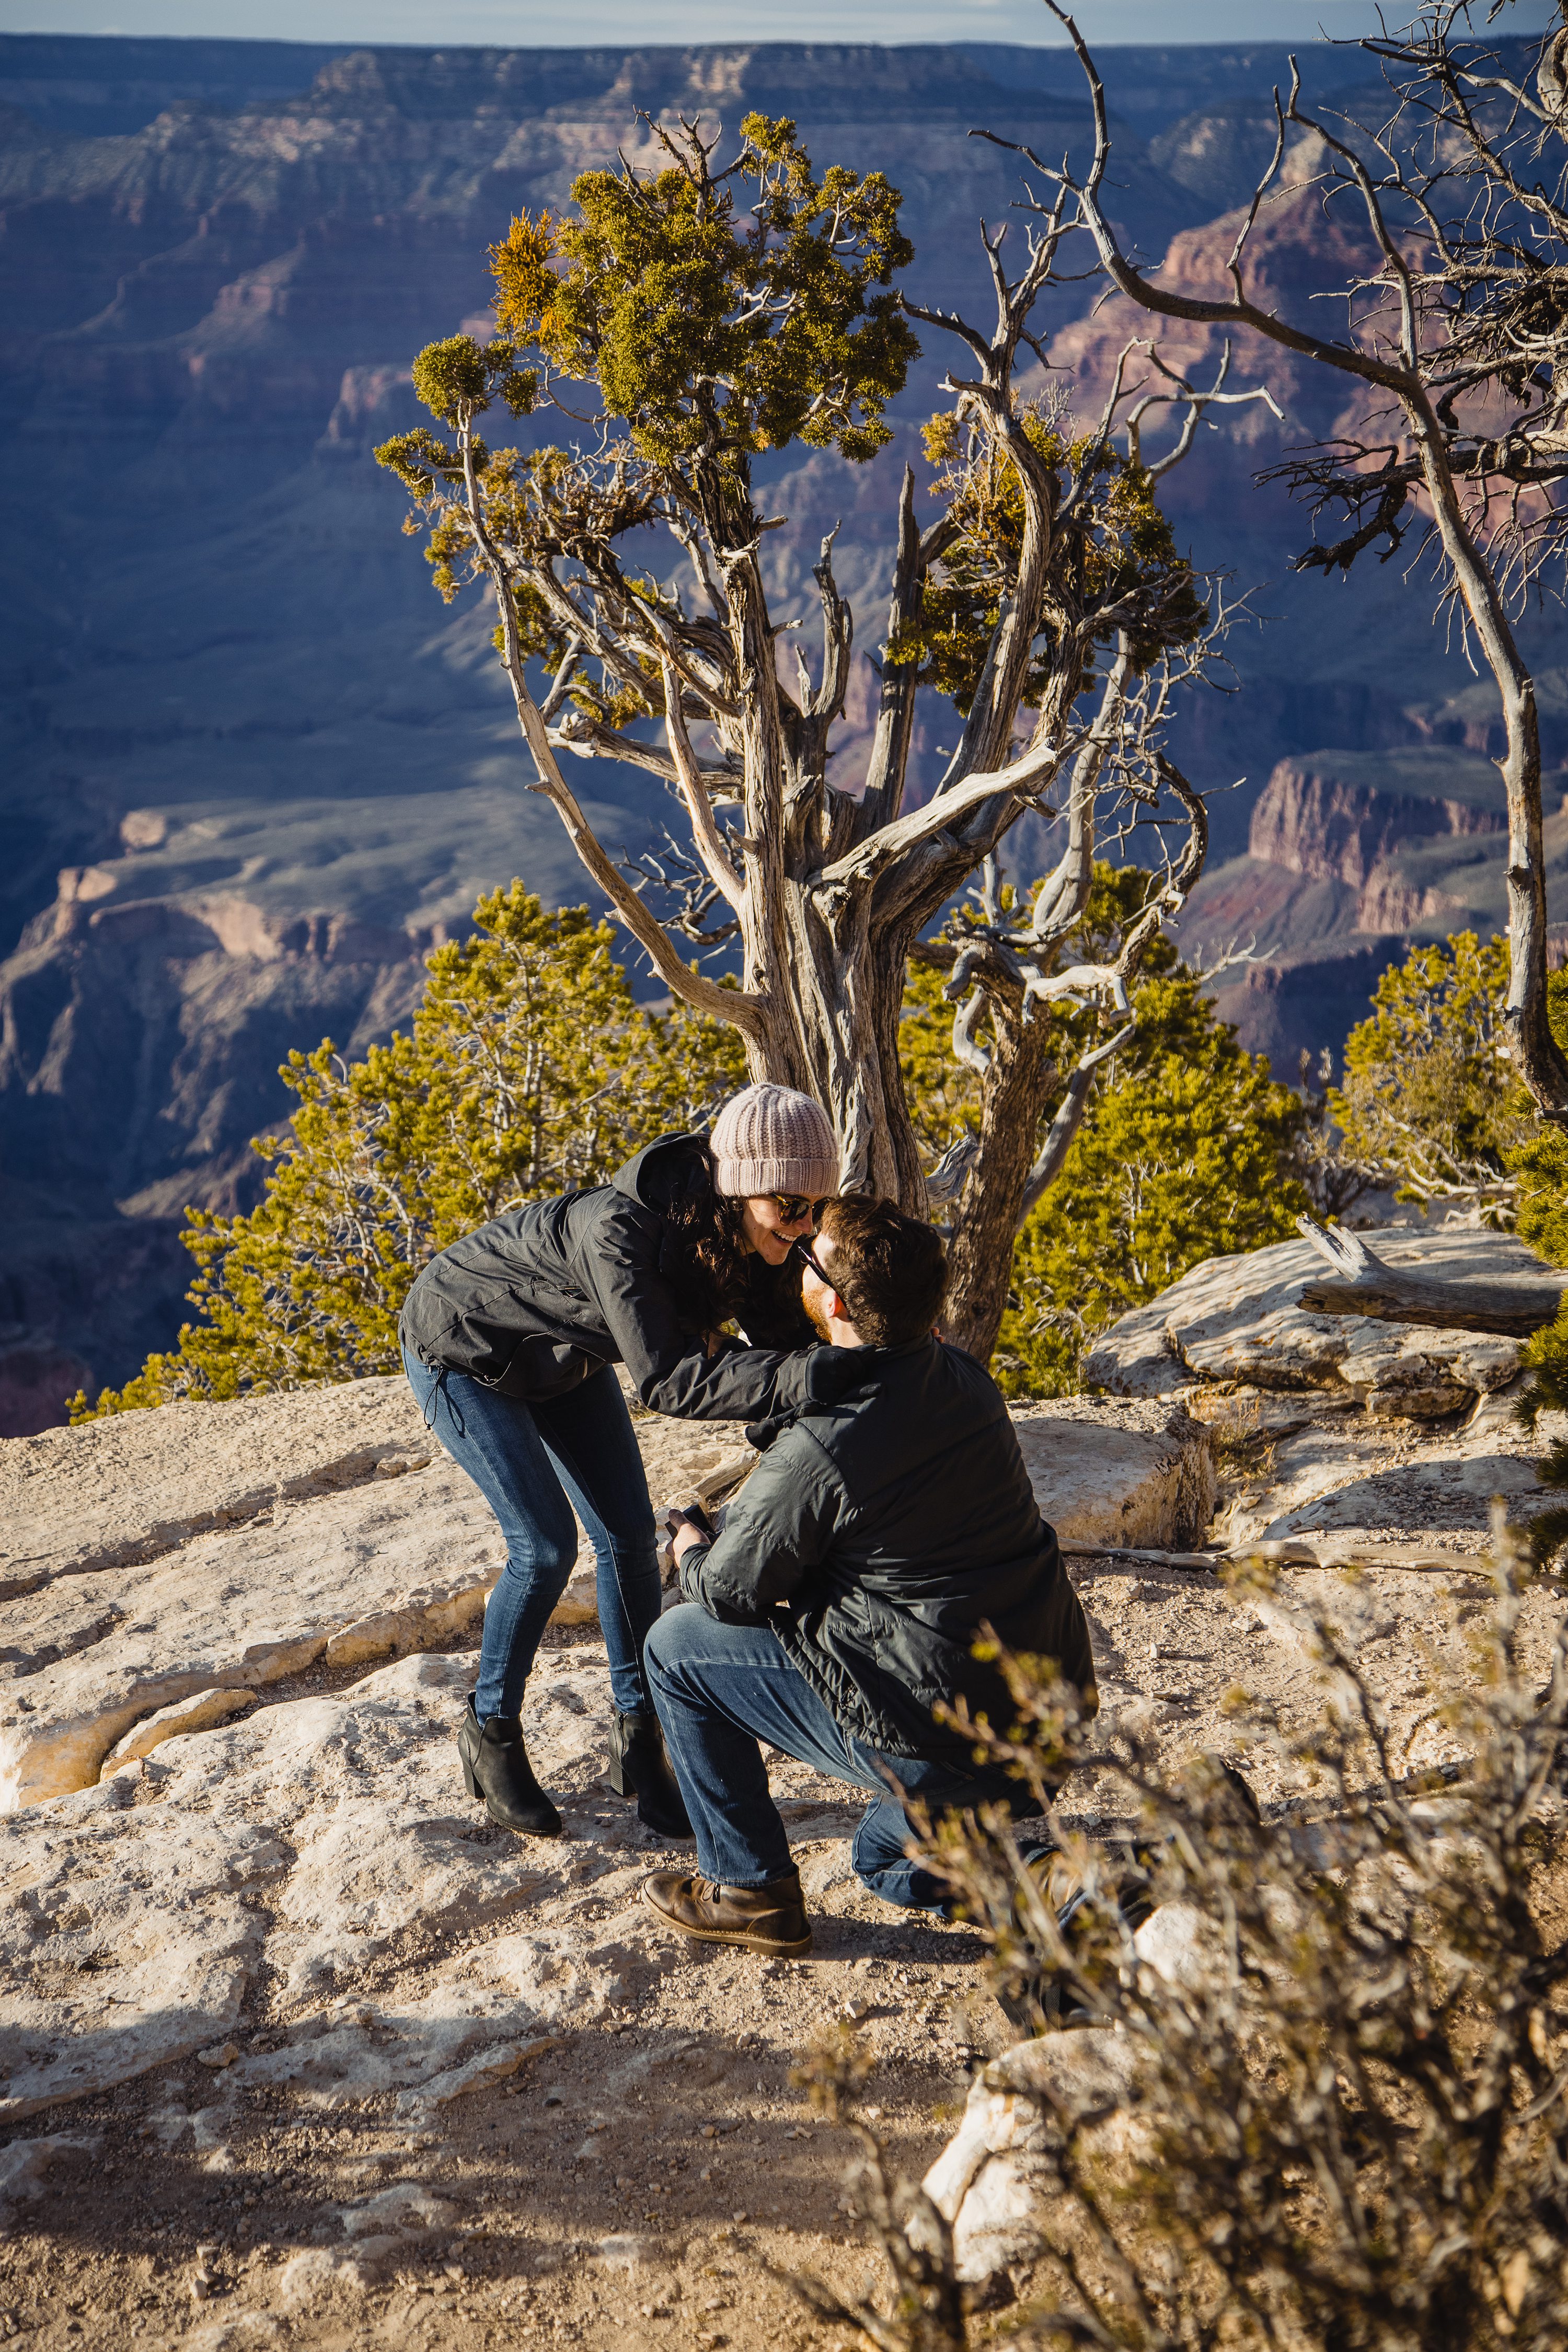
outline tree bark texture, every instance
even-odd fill
[[[942,1326],[948,1338],[984,1363],[994,1351],[1007,1303],[1016,1239],[1033,1163],[1040,1125],[1058,1076],[1052,1055],[1040,1048],[1048,1030],[1043,1018],[1025,1024],[1022,1006],[994,993],[989,997],[993,1025],[991,1064],[982,1098],[978,1150],[988,1181],[954,1223],[949,1251],[951,1303]]]

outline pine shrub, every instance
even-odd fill
[[[437,950],[411,1029],[346,1066],[330,1043],[291,1056],[280,1074],[300,1102],[289,1135],[263,1137],[254,1148],[271,1164],[264,1199],[252,1213],[228,1218],[191,1209],[184,1239],[199,1269],[190,1297],[200,1317],[121,1390],[74,1401],[75,1420],[194,1397],[214,1400],[396,1371],[398,1311],[416,1275],[433,1254],[516,1203],[603,1182],[626,1158],[658,1135],[706,1121],[746,1076],[737,1032],[680,1006],[664,1014],[639,1009],[611,951],[614,933],[582,908],[549,911],[518,882],[479,901],[474,936]]]

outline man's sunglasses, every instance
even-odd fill
[[[792,1224],[808,1220],[816,1223],[827,1203],[826,1199],[813,1201],[802,1196],[785,1193],[774,1193],[768,1196],[773,1202],[784,1223]]]
[[[808,1239],[803,1236],[797,1238],[790,1244],[789,1257],[796,1257],[815,1273],[819,1280],[829,1287],[833,1286],[832,1278],[820,1265],[814,1255]]]

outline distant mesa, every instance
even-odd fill
[[[584,49],[428,48],[0,36],[0,408],[14,459],[0,483],[7,541],[27,554],[8,574],[0,807],[0,1186],[16,1187],[0,1257],[12,1366],[0,1415],[58,1413],[64,1358],[116,1384],[178,1328],[189,1268],[174,1240],[184,1203],[241,1205],[259,1178],[248,1140],[289,1114],[277,1065],[327,1034],[356,1054],[408,1013],[428,944],[463,929],[479,891],[519,876],[555,905],[591,895],[558,823],[533,796],[480,601],[436,602],[373,446],[416,417],[407,371],[421,344],[486,317],[484,248],[520,207],[561,206],[578,170],[652,150],[633,110],[795,115],[816,162],[884,168],[903,192],[920,295],[942,308],[990,305],[977,222],[1009,217],[1017,163],[971,129],[1069,149],[1087,130],[1080,77],[1061,49],[767,43]],[[1215,436],[1173,482],[1177,537],[1264,619],[1232,640],[1239,692],[1198,700],[1174,749],[1212,797],[1213,862],[1179,932],[1185,952],[1254,947],[1215,982],[1226,1013],[1289,1074],[1301,1047],[1337,1047],[1404,938],[1502,917],[1492,710],[1393,566],[1334,585],[1289,572],[1304,518],[1244,488],[1250,466],[1334,423],[1326,389],[1278,354],[1237,349],[1235,380],[1267,376],[1288,421],[1239,411],[1240,458]],[[1267,136],[1284,48],[1117,50],[1110,68],[1122,228],[1184,282],[1216,283]],[[901,456],[925,478],[917,426],[944,400],[934,348],[916,373],[885,463],[852,471],[819,453],[780,461],[769,489],[791,526],[770,536],[771,592],[801,610],[817,543],[834,525],[859,651],[837,777],[852,785],[872,722]],[[1294,306],[1342,281],[1354,240],[1301,183],[1313,160],[1303,148],[1258,229],[1264,292]],[[1050,320],[1052,363],[1087,408],[1141,318],[1086,283]],[[603,836],[637,852],[664,818],[641,779],[592,761],[574,773]],[[1550,730],[1568,709],[1568,636],[1551,610],[1526,629]],[[931,790],[949,733],[938,712],[922,721],[912,789]],[[1027,881],[1055,853],[1034,819],[1010,843],[1014,878]],[[1172,363],[1214,365],[1217,337],[1172,331]],[[1309,49],[1302,62],[1342,92],[1363,61]]]

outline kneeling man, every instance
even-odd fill
[[[906,1853],[910,1832],[900,1793],[921,1799],[937,1813],[997,1801],[1028,1811],[1027,1792],[1004,1773],[975,1767],[972,1746],[932,1716],[935,1705],[960,1700],[1005,1727],[1014,1714],[1003,1675],[972,1654],[984,1623],[1010,1649],[1054,1659],[1086,1705],[1094,1706],[1092,1657],[1083,1612],[1037,1504],[1004,1399],[973,1358],[933,1337],[947,1277],[940,1235],[889,1202],[849,1197],[828,1202],[816,1240],[798,1243],[805,1307],[826,1340],[864,1353],[864,1375],[836,1404],[811,1407],[775,1433],[715,1540],[685,1522],[675,1535],[685,1602],[661,1616],[645,1647],[646,1672],[698,1843],[699,1876],[658,1873],[646,1883],[645,1901],[671,1926],[692,1937],[794,1956],[812,1944],[800,1884],[758,1743],[763,1740],[823,1773],[877,1792],[853,1839],[852,1864],[865,1884],[889,1903],[936,1908],[944,1885]]]

